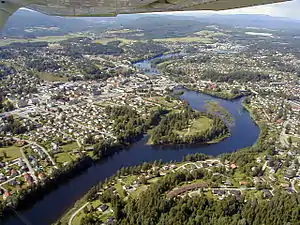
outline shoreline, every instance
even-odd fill
[[[81,170],[77,171],[76,169],[77,174],[73,174],[75,178],[79,172],[80,173],[85,170],[84,169],[88,169],[89,167],[95,163],[96,163],[101,160],[105,160],[108,157],[112,156],[117,151],[122,151],[126,148],[131,147],[131,145],[142,139],[142,138],[146,136],[141,135],[135,142],[130,144],[124,145],[116,150],[116,149],[107,155],[101,158],[96,158],[88,156],[88,159],[89,157],[91,163],[85,168]],[[49,188],[48,186],[44,186],[41,188],[45,187],[45,189],[49,189],[46,191],[38,190],[39,194],[41,192],[42,194],[39,199],[41,199],[46,195],[50,193],[57,188],[69,181],[70,179],[65,180],[63,178],[61,183],[57,183],[54,187],[52,186]],[[222,141],[228,137],[232,135],[230,134],[226,134],[228,135],[224,135],[216,140],[213,140],[209,142],[205,143],[197,144],[205,146],[206,145],[210,145],[218,143]],[[8,210],[10,214],[7,214],[7,212],[4,213],[5,217],[8,215],[10,216],[1,221],[3,221],[4,222],[8,220],[13,216],[14,218],[14,213],[12,210]],[[34,205],[37,201],[31,201],[33,202],[29,205],[25,205],[24,207],[17,209],[24,210],[30,208],[30,205]],[[169,146],[173,146],[174,148],[181,147],[178,145],[170,144]],[[75,173],[72,171],[70,171],[70,173]],[[74,166],[76,167],[76,163]],[[184,146],[184,143],[183,145],[180,146]],[[73,207],[73,206],[74,205],[70,206]]]

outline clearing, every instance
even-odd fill
[[[38,77],[43,80],[46,81],[54,82],[56,81],[65,82],[69,80],[67,79],[69,78],[60,76],[53,74],[55,73],[44,72],[40,72],[36,74],[38,75]]]
[[[194,135],[194,134],[203,132],[208,129],[212,126],[212,120],[206,117],[203,116],[198,119],[192,121],[192,123],[188,126],[190,127],[180,131],[174,131],[177,133],[181,135]]]
[[[21,155],[20,148],[13,145],[12,146],[1,148],[0,149],[0,156],[3,156],[3,153],[6,152],[7,156],[7,158],[4,158],[3,161],[8,161],[21,157]]]

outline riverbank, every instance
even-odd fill
[[[50,178],[46,178],[45,180],[26,189],[22,189],[13,199],[8,199],[8,201],[1,202],[2,204],[2,208],[0,212],[0,222],[2,221],[3,223],[11,217],[15,212],[15,210],[23,210],[32,207],[36,202],[40,200],[46,195],[57,188],[63,183],[73,178],[91,166],[94,160],[90,156],[85,156],[75,161],[73,161],[65,167],[55,170]]]
[[[179,147],[165,146],[163,148],[145,145],[148,139],[144,136],[141,140],[134,143],[126,150],[117,153],[105,158],[98,163],[93,164],[93,166],[66,182],[61,182],[58,188],[46,194],[42,200],[36,202],[32,208],[18,212],[24,216],[34,224],[45,224],[44,221],[50,221],[46,224],[52,223],[58,219],[64,212],[87,192],[93,186],[109,177],[122,167],[132,165],[138,165],[146,161],[152,161],[157,159],[161,159],[166,162],[172,160],[181,161],[184,155],[200,152],[211,155],[217,155],[250,146],[257,140],[259,130],[252,122],[247,112],[239,113],[240,101],[233,101],[217,100],[225,104],[225,108],[232,112],[236,122],[232,130],[233,132],[231,136],[216,144],[184,146]],[[218,99],[191,91],[186,91],[180,98],[185,101],[193,108],[200,111],[206,100],[216,100]],[[12,225],[17,225],[21,224],[16,218],[12,218],[5,224]],[[247,135],[243,130],[248,130]],[[63,201],[61,200],[61,196],[64,196]],[[47,210],[51,206],[51,211]],[[245,126],[245,120],[247,125]]]
[[[251,93],[244,93],[232,94],[220,92],[213,91],[209,90],[201,89],[194,89],[200,92],[201,93],[209,95],[213,97],[215,97],[226,100],[235,100],[245,96],[247,96]]]

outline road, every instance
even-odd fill
[[[23,150],[25,146],[21,148],[20,147],[20,151],[23,158],[25,162],[27,167],[28,167],[29,171],[35,182],[38,182],[38,180],[36,176],[35,177],[35,172],[32,167]]]
[[[185,164],[175,169],[175,171],[179,170],[180,169],[185,168],[185,166],[189,165],[193,165],[198,169],[203,167],[201,166],[196,164],[199,163],[210,163],[214,162],[215,164],[215,162],[220,163],[220,160],[216,159],[210,159],[208,160],[203,161],[191,162],[185,163]]]
[[[299,193],[298,192],[295,188],[294,183],[295,183],[295,179],[292,179],[291,182],[291,188],[295,193]]]
[[[287,147],[289,147],[289,143],[287,139],[288,135],[284,132],[286,132],[286,127],[288,124],[288,120],[287,120],[283,123],[283,127],[282,130],[280,134],[280,141],[282,145],[282,146]]]
[[[48,157],[52,163],[52,164],[56,169],[57,167],[55,161],[53,159],[45,148],[39,145],[35,142],[26,141],[29,143],[31,143],[37,146],[41,149],[42,149],[42,150]]]
[[[22,173],[22,174],[16,176],[8,180],[7,180],[4,182],[0,184],[0,187],[2,187],[2,189],[5,189],[1,186],[6,185],[5,184],[10,182],[16,179],[17,178],[18,178],[24,175],[26,173]]]
[[[68,222],[68,225],[72,225],[72,222],[76,215],[90,203],[88,202],[86,203],[75,212],[72,214]]]
[[[56,167],[57,169],[56,164],[55,162],[46,149],[35,142],[27,140],[23,140],[32,145],[35,145],[39,147],[48,157],[52,163],[52,165]],[[16,138],[14,137],[13,139],[17,141],[19,141],[22,139]]]

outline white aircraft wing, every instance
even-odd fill
[[[0,0],[0,30],[5,23],[10,15],[12,15],[15,11],[21,7],[26,7],[49,15],[64,16],[79,16],[83,17],[94,16],[115,16],[119,14],[144,13],[149,12],[176,11],[207,10],[221,10],[259,5],[279,2],[288,1],[286,0]]]

